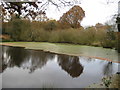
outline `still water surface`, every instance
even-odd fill
[[[44,88],[42,87],[49,88],[84,88],[94,83],[98,83],[101,81],[102,77],[114,74],[118,71],[118,63],[111,63],[107,61],[90,58],[84,57],[78,56],[80,57],[74,56],[64,55],[60,54],[56,54],[42,51],[30,50],[22,48],[15,47],[11,47],[3,46],[2,49],[2,71],[0,75],[2,75],[2,87],[5,88]]]

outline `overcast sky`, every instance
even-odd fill
[[[117,14],[118,10],[118,4],[119,0],[109,0],[111,2],[108,4],[107,3],[108,0],[83,0],[81,2],[81,4],[79,4],[83,9],[85,12],[86,17],[84,18],[82,22],[81,21],[82,26],[87,26],[94,25],[99,22],[100,23],[104,23],[109,20],[110,20],[111,17],[115,14]],[[51,6],[53,5],[49,6],[49,9],[47,9],[46,13],[48,17],[54,19],[59,20],[59,19],[62,15],[64,13],[70,9],[72,7],[64,7],[60,9],[60,11],[57,11],[59,10],[55,8],[55,6]]]

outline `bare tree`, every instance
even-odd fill
[[[32,19],[35,19],[36,15],[40,14],[44,14],[46,9],[48,9],[50,5],[52,5],[56,6],[56,7],[59,11],[61,7],[72,6],[77,5],[75,4],[80,4],[82,0],[2,0],[1,4],[4,9],[8,11],[10,16],[14,13],[16,12],[18,14],[15,14],[19,17],[21,15],[24,17],[32,17]],[[104,2],[107,2],[108,5],[110,3],[115,1],[111,0],[107,0]],[[24,13],[25,15],[22,14]],[[32,8],[29,8],[30,7]]]
[[[36,19],[34,18],[38,15],[42,15],[41,14],[45,15],[45,10],[49,8],[49,5],[53,5],[57,7],[58,9],[58,11],[61,7],[65,6],[64,7],[68,6],[72,6],[77,3],[79,3],[80,0],[23,0],[25,1],[19,0],[13,0],[15,1],[7,0],[3,0],[1,3],[3,13],[2,13],[3,15],[6,14],[10,16],[12,16],[14,13],[17,17],[21,17],[20,16],[27,18],[25,17],[31,17],[32,19]]]

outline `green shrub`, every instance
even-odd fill
[[[35,30],[36,32],[34,34],[34,40],[37,41],[43,42],[47,42],[49,39],[50,32],[40,29],[41,30]]]
[[[44,29],[45,30],[49,31],[56,30],[58,26],[58,22],[54,20],[49,20],[51,21],[47,21],[46,24],[45,22],[43,27]]]
[[[51,42],[57,43],[61,40],[59,40],[60,38],[60,34],[59,36],[60,31],[53,31],[48,35],[50,35],[48,41]]]
[[[6,22],[3,23],[3,28],[4,34],[6,33],[10,35],[12,39],[12,40],[17,41],[29,41],[46,42],[63,43],[68,43],[84,45],[95,45],[99,46],[112,48],[116,47],[116,49],[119,49],[116,44],[117,40],[113,31],[109,31],[105,29],[100,29],[100,28],[96,30],[96,28],[94,27],[90,27],[85,29],[83,28],[74,29],[67,26],[65,26],[70,28],[66,28],[62,29],[63,27],[58,22],[53,20],[45,22],[39,22],[35,21],[31,22],[27,20],[22,20],[18,18],[14,18],[16,19],[12,19],[12,21]],[[3,41],[5,41],[4,39]]]

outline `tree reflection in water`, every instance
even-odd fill
[[[0,46],[0,74],[2,71],[2,46]]]
[[[2,58],[3,58],[2,61],[2,72],[8,67],[12,68],[12,67],[16,66],[18,67],[22,67],[24,69],[28,69],[31,71],[28,73],[31,73],[35,71],[36,69],[41,68],[46,65],[47,61],[52,60],[54,59],[55,55],[55,54],[50,53],[41,51],[29,50],[23,49],[25,48],[11,47],[7,47],[3,46],[2,51],[3,51]],[[58,62],[59,66],[61,66],[63,70],[64,70],[74,78],[75,77],[81,76],[79,75],[83,72],[83,68],[79,61],[79,58],[75,56],[62,55],[58,55]]]
[[[65,70],[69,75],[70,73],[70,77],[71,76],[74,78],[80,76],[80,75],[83,71],[83,66],[80,64],[79,59],[77,56],[73,56],[63,55],[59,55],[58,58],[59,67],[60,65],[64,71]]]
[[[103,74],[107,76],[108,76],[112,75],[113,67],[112,66],[112,62],[108,62],[108,63],[104,65],[103,70]]]
[[[54,54],[49,53],[41,51],[27,50],[23,49],[25,48],[10,47],[3,47],[2,50],[3,48],[2,52],[3,50],[2,59],[2,72],[8,67],[15,67],[13,66],[21,67],[25,69],[26,69],[26,68],[30,70],[30,74],[31,73],[38,68],[42,68],[47,62],[48,60],[52,60],[54,58]]]
[[[47,61],[52,60],[54,60],[52,59],[56,56],[55,55],[47,52],[39,51],[29,50],[30,55],[22,62],[21,66],[24,68],[29,68],[30,69],[30,73],[31,73],[38,68],[41,68],[46,65]]]

